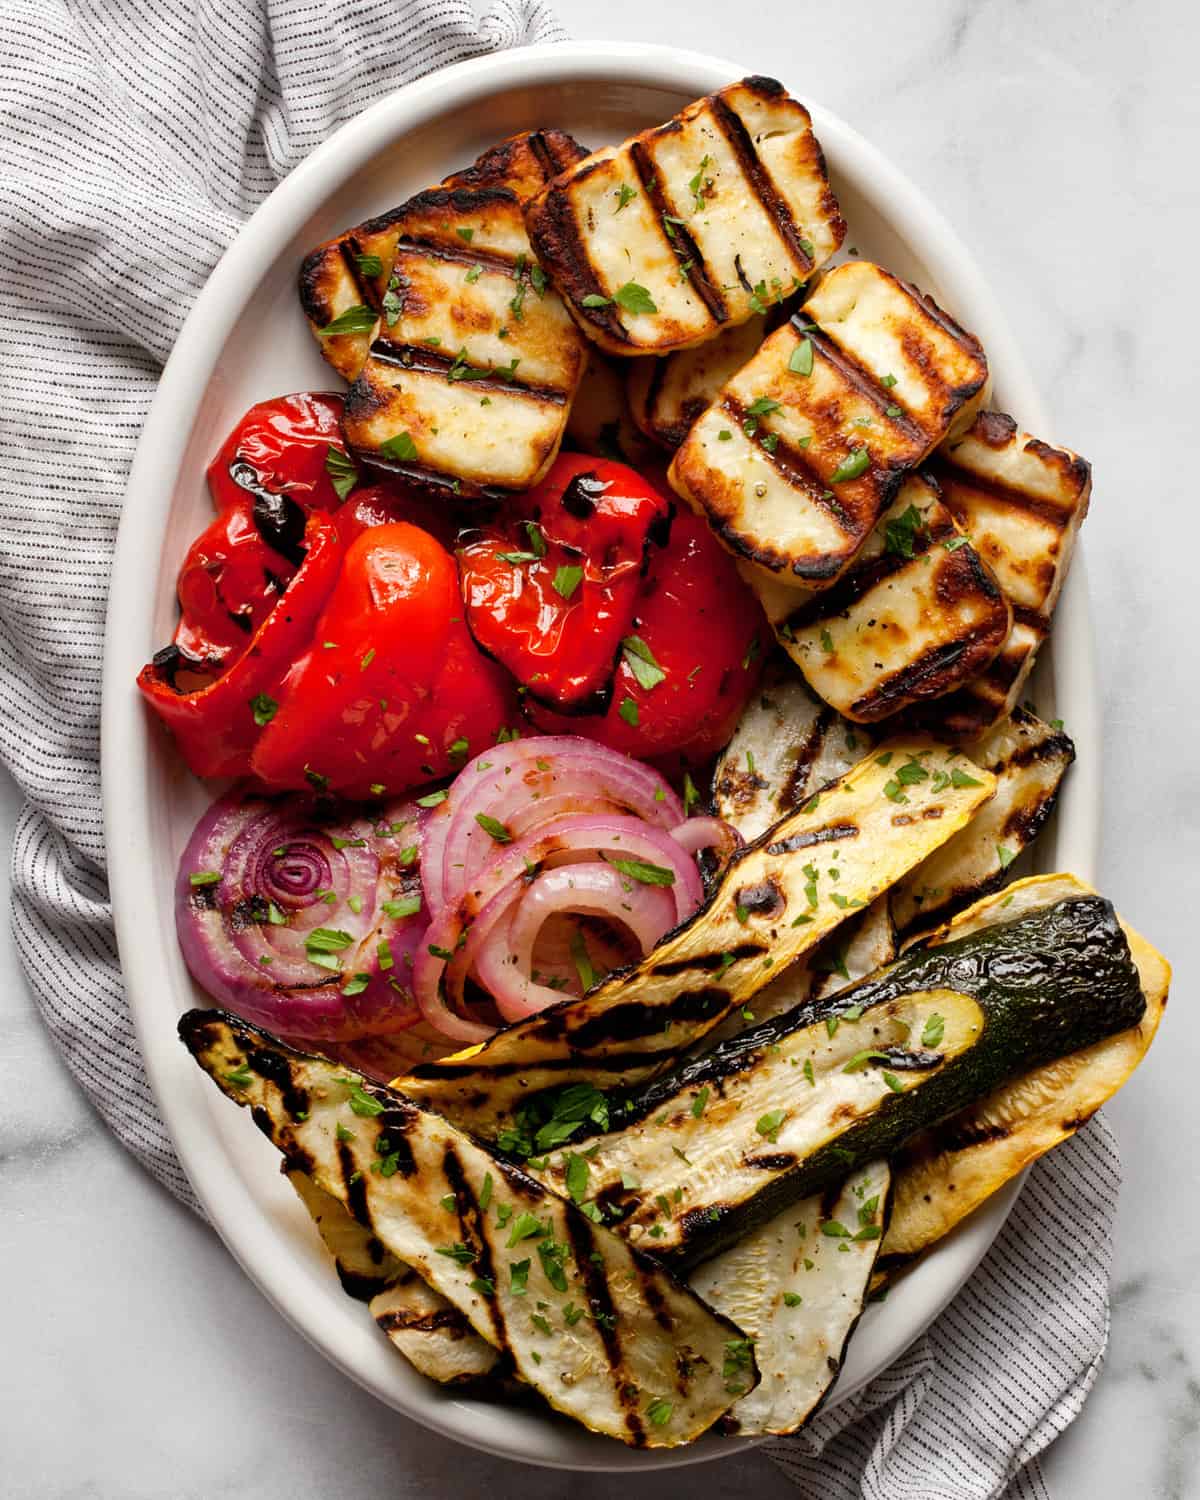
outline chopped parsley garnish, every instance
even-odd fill
[[[616,191],[618,201],[615,213],[619,213],[628,203],[638,196],[637,192],[626,183],[621,183],[619,187]]]
[[[413,895],[382,902],[382,909],[385,915],[394,920],[399,920],[416,914],[420,909],[422,898],[418,895]]]
[[[581,1203],[586,1196],[589,1178],[589,1168],[587,1158],[576,1153],[568,1153],[566,1157],[565,1170],[565,1184],[569,1195],[574,1202]]]
[[[700,802],[700,795],[689,773],[685,772],[683,784],[683,804],[685,815],[690,813],[691,809]]]
[[[673,1404],[662,1398],[653,1398],[646,1408],[646,1416],[653,1425],[664,1426],[670,1419],[673,1413]]]
[[[475,815],[476,824],[493,839],[498,843],[505,844],[512,842],[512,835],[502,822],[485,813],[479,813]]]
[[[697,1093],[691,1104],[691,1113],[694,1118],[700,1118],[703,1114],[711,1092],[710,1087],[706,1084]]]
[[[448,1246],[434,1247],[437,1253],[454,1261],[462,1267],[473,1263],[476,1253],[463,1243],[459,1242]]]
[[[247,1065],[244,1061],[235,1070],[228,1072],[225,1076],[229,1082],[240,1088],[248,1086],[253,1080]]]
[[[444,789],[426,795],[426,796],[416,799],[416,805],[420,807],[427,808],[433,807],[439,805],[446,800],[448,793]]]
[[[356,254],[354,258],[359,271],[363,276],[372,277],[381,275],[383,270],[383,263],[380,257],[372,254]]]
[[[377,1116],[383,1112],[384,1106],[381,1102],[366,1092],[359,1083],[352,1083],[350,1089],[348,1100],[349,1107],[355,1115],[364,1118],[371,1118]]]
[[[222,878],[220,871],[213,871],[202,871],[194,872],[189,875],[189,884],[193,887],[200,888],[218,884]]]
[[[317,336],[322,338],[337,336],[350,333],[369,332],[375,327],[377,316],[372,309],[359,303],[346,309],[323,328],[317,330]]]
[[[821,1223],[820,1232],[827,1237],[836,1238],[850,1238],[852,1232],[837,1220],[829,1220]]]
[[[382,443],[379,450],[385,458],[401,461],[410,460],[417,458],[417,448],[412,438],[408,432],[402,432]]]
[[[658,310],[647,288],[631,280],[618,288],[614,295],[614,301],[630,314],[655,314]]]
[[[549,1232],[547,1225],[530,1212],[524,1211],[513,1220],[507,1244],[507,1248],[512,1248],[525,1239],[544,1236]]]
[[[1003,845],[997,845],[996,850],[1001,870],[1007,869],[1017,857],[1017,852]]]
[[[793,351],[789,359],[788,367],[791,372],[806,377],[812,374],[814,359],[814,347],[810,338],[806,336],[802,338]]]
[[[783,1292],[783,1301],[786,1307],[791,1307],[801,1306],[803,1300],[800,1294],[790,1291]]]
[[[555,590],[564,600],[570,600],[579,586],[583,578],[583,567],[578,565],[560,565],[556,570],[552,583]]]
[[[776,1142],[780,1128],[787,1116],[787,1111],[781,1109],[768,1112],[759,1118],[755,1127],[757,1132],[772,1142]]]
[[[576,927],[572,934],[570,942],[570,952],[582,989],[586,993],[596,982],[596,973],[586,946],[586,942],[582,930]]]
[[[638,684],[645,690],[651,690],[665,680],[666,674],[656,660],[651,649],[639,636],[632,635],[625,638],[622,643],[624,657]]]
[[[344,500],[357,482],[358,476],[357,468],[351,459],[340,449],[330,445],[327,449],[324,468],[339,499]]]
[[[830,477],[830,482],[835,484],[852,480],[861,476],[868,469],[870,462],[870,456],[868,450],[864,447],[852,449],[849,455],[839,464]]]
[[[642,884],[663,887],[674,886],[676,877],[674,872],[668,868],[638,859],[624,859],[605,854],[603,858],[623,875]]]
[[[631,697],[625,697],[619,706],[618,713],[623,720],[632,726],[637,727],[639,723],[639,715],[637,703]]]
[[[531,1265],[531,1259],[527,1258],[520,1261],[513,1262],[510,1266],[511,1292],[513,1296],[522,1296],[527,1295],[527,1286],[529,1273]]]
[[[711,179],[705,179],[704,174],[711,162],[710,158],[706,153],[700,163],[698,170],[688,183],[688,187],[693,196],[695,211],[701,211],[705,206],[704,188],[711,185]]]
[[[370,982],[370,975],[364,972],[360,972],[352,975],[341,991],[343,996],[350,997],[362,993],[367,987]]]

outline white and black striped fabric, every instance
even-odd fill
[[[179,1197],[197,1206],[144,1080],[113,941],[105,878],[98,763],[101,653],[110,562],[129,462],[160,371],[194,296],[242,221],[288,171],[334,129],[387,91],[452,61],[505,47],[561,39],[561,27],[538,0],[488,0],[481,18],[467,0],[0,0],[0,319],[0,754],[27,797],[12,855],[15,941],[46,1021],[80,1083],[122,1141]],[[1039,1500],[1047,1494],[1035,1456],[1077,1414],[1096,1375],[1106,1340],[1111,1218],[1119,1184],[1118,1153],[1104,1125],[1096,1124],[1036,1168],[1005,1231],[956,1303],[895,1367],[854,1400],[819,1418],[806,1434],[768,1449],[803,1494],[827,1500]]]

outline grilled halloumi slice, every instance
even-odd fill
[[[536,484],[556,456],[584,362],[584,342],[529,250],[519,202],[508,189],[439,188],[410,199],[393,261],[396,307],[384,315],[367,360],[347,398],[343,427],[354,457],[373,468],[394,472],[411,481],[468,496],[496,496]]]
[[[901,940],[945,920],[1000,886],[1015,858],[1036,839],[1053,810],[1062,779],[1076,754],[1070,736],[1019,707],[1006,719],[970,747],[970,759],[996,777],[996,794],[972,823],[896,884],[891,893],[891,913]]]
[[[406,205],[375,217],[319,245],[303,260],[299,280],[301,306],[326,360],[350,383],[355,379],[364,364],[387,299],[397,241],[404,231]],[[565,131],[547,130],[518,134],[489,149],[469,167],[447,178],[441,187],[474,189],[506,188],[523,202],[540,190],[552,177],[587,154]],[[340,318],[347,329],[343,332],[327,332]]]
[[[698,344],[796,291],[840,246],[845,230],[808,112],[773,79],[750,77],[691,104],[665,124],[588,157],[553,181],[528,204],[527,217],[534,249],[589,336],[610,353],[625,355],[660,354]]]
[[[844,774],[869,751],[874,741],[870,732],[843,719],[813,695],[792,664],[781,656],[773,656],[764,667],[758,694],[748,703],[730,742],[715,764],[712,794],[717,815],[734,826],[747,842],[753,841],[781,819],[804,804],[824,784]]]
[[[757,353],[767,334],[768,319],[763,314],[722,332],[704,344],[666,356],[631,361],[628,382],[629,403],[633,418],[642,432],[664,448],[674,450],[682,443],[691,427],[739,370]]]
[[[945,502],[998,579],[1014,610],[1011,633],[993,664],[966,688],[932,706],[922,720],[947,736],[972,740],[1003,719],[1015,706],[1045,638],[1068,569],[1079,528],[1087,512],[1091,490],[1091,465],[1070,450],[1055,448],[1019,430],[1012,418],[1000,412],[981,412],[964,436],[943,445],[930,461],[929,470],[939,484]]]
[[[564,1002],[506,1028],[475,1048],[418,1066],[402,1081],[404,1091],[484,1138],[495,1138],[519,1107],[540,1090],[579,1081],[601,1089],[644,1079],[746,1002],[774,977],[964,826],[993,791],[991,774],[973,767],[966,784],[908,773],[902,790],[896,780],[900,767],[944,754],[920,739],[895,743],[885,760],[873,754],[729,860],[705,905],[634,965],[613,972],[581,998]],[[838,875],[817,877],[812,862],[839,848]],[[464,925],[474,917],[469,892],[458,917]]]
[[[671,465],[671,484],[709,523],[726,548],[750,565],[750,578],[812,588],[828,587],[841,575],[910,472],[949,435],[971,420],[987,382],[987,364],[978,341],[949,318],[932,300],[879,267],[856,260],[827,273],[795,319],[772,334],[694,424]]]
[[[566,445],[578,451],[617,460],[638,468],[661,461],[661,456],[633,420],[622,363],[611,360],[593,346],[589,346],[584,372],[568,415]]]
[[[832,588],[813,592],[769,587],[762,598],[778,639],[816,693],[843,717],[856,722],[877,722],[914,703],[923,703],[963,686],[988,667],[1008,638],[1013,614],[997,580],[940,499],[936,484],[925,475],[909,476],[846,571]]]
[[[745,1342],[740,1329],[571,1202],[548,1192],[525,1172],[492,1156],[474,1140],[404,1096],[322,1058],[306,1055],[221,1011],[192,1011],[179,1020],[180,1038],[226,1097],[253,1110],[254,1120],[292,1166],[305,1172],[463,1315],[478,1336],[510,1356],[516,1373],[555,1408],[597,1431],[637,1446],[669,1447],[690,1441],[712,1425],[742,1392],[730,1391],[723,1373],[730,1341]],[[748,1346],[738,1381],[745,1392],[758,1382],[753,1355]]]

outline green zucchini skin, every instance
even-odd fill
[[[1097,896],[1067,900],[1007,923],[931,948],[914,948],[887,969],[822,1001],[808,1002],[748,1030],[640,1088],[610,1099],[610,1133],[638,1125],[707,1084],[717,1093],[734,1074],[772,1066],[771,1046],[809,1027],[826,1028],[828,1018],[861,1009],[862,1014],[907,993],[947,988],[973,997],[984,1015],[984,1029],[975,1045],[944,1064],[920,1087],[884,1097],[870,1116],[852,1124],[834,1140],[800,1159],[781,1159],[758,1193],[737,1203],[708,1203],[683,1215],[682,1246],[663,1257],[677,1268],[687,1268],[716,1254],[796,1200],[826,1190],[871,1159],[891,1157],[911,1135],[946,1118],[1022,1072],[1080,1050],[1139,1023],[1146,1004],[1127,941],[1111,902]],[[779,1091],[781,1103],[797,1086],[794,1068],[780,1067]],[[609,1221],[623,1212],[619,1194],[604,1196]],[[923,1054],[913,1053],[912,1066],[922,1067]]]

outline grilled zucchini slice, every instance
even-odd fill
[[[1167,1004],[1171,973],[1169,963],[1140,934],[1121,922],[1146,1001],[1144,1015],[1126,1029],[1024,1073],[912,1141],[896,1160],[894,1212],[882,1248],[881,1265],[892,1268],[928,1248],[1019,1172],[1076,1131],[1126,1082],[1149,1048]],[[1024,879],[976,904],[929,937],[930,948],[955,943],[993,922],[1009,920],[1016,914],[1037,914],[1064,901],[1094,897],[1092,889],[1071,875],[1055,874]],[[1105,999],[1083,989],[1077,1002],[1083,1011]]]
[[[844,717],[859,723],[882,720],[911,704],[935,699],[971,681],[993,661],[1011,629],[1012,612],[997,580],[943,504],[933,480],[917,474],[909,476],[835,587],[814,592],[772,589],[764,601],[777,637],[816,693]]]
[[[923,864],[897,882],[890,895],[892,918],[902,941],[944,920],[1001,886],[1015,857],[1034,841],[1052,813],[1062,779],[1076,754],[1070,736],[1019,707],[1008,718],[971,746],[971,759],[996,776],[996,795],[966,829],[935,851]]]
[[[727,1344],[742,1333],[659,1267],[573,1205],[546,1192],[524,1172],[492,1157],[472,1139],[403,1096],[321,1058],[308,1056],[220,1011],[191,1011],[180,1020],[180,1035],[199,1064],[230,1099],[252,1109],[255,1121],[288,1161],[343,1204],[399,1260],[412,1267],[463,1315],[478,1335],[511,1357],[516,1373],[556,1408],[592,1429],[637,1446],[673,1446],[690,1441],[713,1424],[733,1400],[722,1374]],[[758,1380],[751,1353],[743,1375],[747,1390]]]
[[[735,1320],[752,1340],[761,1375],[759,1385],[735,1404],[721,1423],[723,1432],[745,1436],[790,1434],[808,1422],[821,1406],[838,1376],[846,1347],[861,1314],[881,1242],[891,1175],[887,1164],[879,1160],[857,1171],[838,1189],[800,1201],[692,1273],[689,1284],[713,1306]]]
[[[636,965],[616,971],[580,999],[563,1002],[504,1030],[476,1048],[417,1066],[403,1081],[403,1089],[484,1138],[494,1138],[517,1107],[539,1091],[578,1081],[599,1089],[648,1076],[682,1048],[697,1040],[860,907],[867,905],[967,822],[992,792],[992,776],[973,767],[958,786],[924,768],[936,752],[920,741],[895,746],[861,763],[730,860],[707,903]],[[826,874],[837,850],[837,877]]]
[[[299,280],[300,303],[324,357],[349,383],[356,379],[366,360],[389,285],[397,243],[404,230],[406,205],[377,216],[318,246],[303,260]],[[503,188],[512,192],[523,202],[541,189],[550,178],[587,154],[565,131],[547,130],[518,134],[489,149],[471,166],[445,180],[441,187],[478,189]],[[365,325],[344,333],[327,334],[328,325],[355,308],[366,311],[350,321]],[[375,320],[368,323],[366,313],[375,313]]]
[[[313,1219],[322,1240],[332,1256],[344,1290],[355,1299],[369,1302],[372,1316],[394,1344],[422,1374],[442,1384],[458,1384],[502,1373],[504,1358],[472,1329],[462,1313],[386,1250],[369,1228],[363,1226],[339,1199],[321,1189],[304,1169],[288,1168],[284,1172]]]
[[[815,697],[787,659],[776,655],[765,666],[758,695],[748,705],[729,744],[716,763],[713,780],[713,797],[717,814],[736,828],[745,840],[752,841],[807,800],[825,783],[842,775],[867,753],[874,742],[870,732],[849,723]]]
[[[985,1097],[1004,1083],[1140,1023],[1146,1004],[1124,934],[1110,903],[1089,894],[909,953],[865,981],[761,1024],[609,1103],[610,1133],[598,1137],[589,1163],[588,1194],[634,1243],[644,1243],[676,1264],[691,1265],[707,1259],[799,1198],[821,1191],[867,1160],[890,1157],[911,1136]],[[564,1170],[557,1154],[544,1170],[553,1176]]]
[[[841,575],[899,489],[904,477],[947,437],[971,421],[988,379],[981,345],[919,291],[872,264],[856,261],[827,272],[796,318],[771,335],[693,426],[673,462],[669,476],[676,491],[707,518],[723,545],[749,565],[748,578],[812,588],[828,587]]]
[[[1087,461],[1066,449],[1055,448],[1019,430],[1010,416],[989,410],[980,414],[965,435],[942,446],[928,466],[940,487],[944,501],[995,574],[1013,609],[1012,631],[991,667],[965,687],[915,716],[944,736],[969,741],[987,732],[1015,707],[1045,638],[1091,496],[1091,469]]]
[[[463,1386],[498,1380],[511,1369],[509,1360],[471,1328],[466,1315],[411,1270],[405,1269],[390,1285],[371,1300],[369,1312],[397,1350],[424,1376],[444,1385]]]
[[[554,180],[526,208],[533,247],[586,332],[603,349],[618,355],[662,354],[710,340],[721,328],[743,322],[794,292],[838,249],[845,231],[807,111],[774,80],[752,76],[693,103],[667,123],[588,157]]]
[[[556,455],[585,359],[583,344],[562,303],[529,253],[519,202],[509,189],[433,189],[408,202],[393,264],[394,304],[384,315],[367,360],[347,398],[343,426],[352,451],[361,462],[424,485],[474,497],[490,497],[536,484]]]

